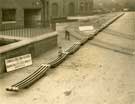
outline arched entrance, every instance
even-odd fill
[[[52,6],[52,18],[57,18],[58,16],[58,4],[57,3],[53,3]]]
[[[69,2],[68,9],[68,16],[74,16],[75,14],[75,6],[73,2],[71,2],[70,4]]]

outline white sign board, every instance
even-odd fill
[[[7,72],[11,71],[22,68],[28,66],[32,65],[32,61],[31,54],[28,54],[21,56],[8,59],[5,60],[5,61]]]
[[[94,27],[92,26],[79,26],[79,30],[82,31],[93,31],[94,29]]]

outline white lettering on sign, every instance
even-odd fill
[[[79,26],[79,30],[82,31],[93,31],[94,29],[94,27],[92,26]]]
[[[5,61],[7,72],[11,71],[22,68],[28,66],[32,65],[32,61],[31,54],[27,54],[25,55],[16,57],[8,59],[5,60]]]

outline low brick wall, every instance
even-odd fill
[[[0,73],[2,73],[6,72],[5,61],[5,59],[11,58],[23,55],[30,53],[31,53],[31,54],[33,58],[39,55],[40,55],[45,52],[57,46],[57,32],[52,32],[54,33],[49,33],[35,38],[19,41],[11,44],[0,47]]]

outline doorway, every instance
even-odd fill
[[[41,9],[24,9],[24,26],[28,28],[29,27],[36,27],[41,26]]]

